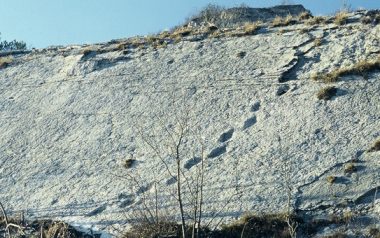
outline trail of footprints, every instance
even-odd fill
[[[220,156],[227,152],[227,147],[228,143],[227,143],[233,136],[236,130],[235,128],[231,128],[226,131],[222,133],[219,137],[217,141],[221,144],[220,145],[211,150],[207,156],[208,159],[212,159]],[[241,128],[243,131],[253,126],[257,123],[257,119],[256,115],[253,115],[245,119]],[[183,167],[188,170],[189,170],[194,166],[201,162],[201,158],[197,157],[194,157],[186,162]],[[259,111],[261,105],[260,102],[255,102],[251,107],[249,111],[253,113]],[[167,184],[170,184],[168,179]]]
[[[217,141],[220,145],[211,150],[207,156],[208,159],[212,159],[220,156],[227,152],[227,147],[228,143],[232,138],[236,130],[235,128],[230,128],[224,132],[220,135]],[[152,188],[153,184],[151,183],[138,189],[135,195],[127,195],[123,194],[119,196],[118,201],[119,199],[119,207],[124,208],[128,207],[136,202],[136,196],[146,192]],[[246,118],[242,125],[241,130],[243,131],[255,125],[257,121],[256,115],[251,115],[250,117]],[[199,157],[195,157],[185,162],[184,167],[185,169],[189,170],[193,167],[200,163],[203,160]],[[104,206],[100,206],[86,215],[93,216],[98,214],[107,208]],[[250,111],[252,113],[259,111],[261,105],[260,102],[256,102],[251,106]],[[165,184],[169,186],[176,183],[177,179],[176,177],[172,177],[167,180]]]

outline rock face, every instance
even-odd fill
[[[364,13],[354,13],[349,16],[350,24],[340,26],[330,23],[310,27],[302,23],[276,29],[266,25],[257,35],[239,37],[207,38],[193,41],[191,36],[161,48],[122,47],[122,41],[90,46],[75,46],[46,49],[15,55],[12,63],[0,71],[0,198],[10,215],[23,211],[27,217],[51,217],[110,230],[111,225],[127,223],[125,217],[134,218],[139,210],[154,206],[156,190],[160,213],[177,217],[175,194],[177,177],[169,175],[176,172],[176,163],[171,149],[184,125],[189,129],[183,139],[180,149],[181,169],[191,185],[183,185],[186,212],[190,211],[190,193],[203,157],[205,173],[203,217],[208,221],[233,220],[245,212],[285,212],[289,192],[286,187],[291,186],[290,197],[291,205],[298,211],[326,216],[330,213],[343,214],[348,208],[360,214],[365,213],[375,225],[378,215],[379,193],[374,193],[380,185],[380,152],[366,152],[380,136],[380,73],[375,70],[361,74],[346,75],[333,84],[339,91],[329,100],[319,100],[316,95],[320,89],[330,85],[310,79],[315,72],[330,72],[339,68],[349,67],[363,60],[371,61],[376,59],[380,50],[379,38],[380,26],[364,25],[358,21]],[[357,168],[348,173],[345,169],[350,162]],[[331,183],[327,182],[330,176],[337,178]],[[317,37],[321,44],[314,44]]]
[[[311,13],[301,5],[283,5],[267,8],[261,8],[239,7],[232,8],[226,9],[219,8],[211,5],[189,20],[199,25],[203,23],[212,23],[218,26],[223,27],[229,27],[241,24],[246,22],[250,22],[261,21],[266,22],[271,20],[278,16],[281,17],[285,17],[289,15],[297,16],[304,12]]]

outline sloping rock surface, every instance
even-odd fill
[[[195,181],[202,154],[205,159],[204,216],[209,220],[222,218],[226,221],[233,219],[248,211],[263,212],[283,212],[287,203],[287,186],[292,186],[291,201],[297,210],[322,212],[331,208],[336,213],[343,212],[342,204],[358,207],[366,207],[368,214],[379,214],[379,197],[374,190],[380,186],[380,152],[365,152],[380,135],[380,72],[372,71],[365,76],[349,75],[333,84],[339,91],[331,100],[317,100],[316,93],[327,84],[310,80],[314,72],[331,72],[338,68],[351,66],[362,60],[376,60],[380,51],[380,26],[365,25],[355,21],[349,25],[337,26],[331,23],[312,27],[302,24],[279,28],[267,27],[265,31],[252,36],[205,39],[193,42],[185,38],[180,42],[157,50],[152,48],[120,50],[116,42],[91,46],[96,50],[89,53],[85,45],[45,49],[14,56],[14,63],[0,71],[0,198],[10,215],[23,211],[27,217],[53,217],[110,230],[112,225],[125,223],[125,217],[133,218],[137,210],[154,204],[156,191],[160,210],[166,214],[177,216],[175,194],[176,178],[169,175],[166,166],[175,174],[176,164],[170,149],[184,119],[191,130],[190,135],[185,137],[181,149],[181,167],[189,181]],[[353,160],[359,170],[349,175],[344,172],[344,165]],[[327,183],[327,176],[337,176],[336,184]],[[126,159],[135,160],[130,168],[125,168]],[[189,209],[191,198],[185,195],[185,207]],[[354,13],[349,18],[359,20],[361,13]],[[315,38],[321,38],[322,45],[315,45]],[[184,192],[190,194],[188,187],[184,184]],[[378,204],[372,208],[366,204]]]

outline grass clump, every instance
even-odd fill
[[[284,18],[280,17],[281,16],[277,16],[273,19],[272,23],[272,27],[274,27],[287,26],[295,23],[295,20],[294,20],[292,15],[288,14],[290,15],[288,15]]]
[[[321,16],[316,16],[318,17],[313,17],[308,20],[307,23],[309,25],[315,25],[326,24],[326,18]]]
[[[350,174],[356,172],[357,170],[356,166],[352,163],[349,163],[345,165],[344,169],[344,173],[346,174]]]
[[[380,139],[378,139],[378,140],[374,142],[373,146],[366,151],[370,152],[375,152],[380,151]]]
[[[307,11],[303,11],[305,12],[301,12],[298,16],[298,18],[301,22],[303,20],[307,20],[313,17],[311,13]]]
[[[322,88],[322,89],[318,91],[317,96],[318,99],[320,100],[324,100],[326,101],[332,99],[336,94],[338,90],[337,88],[333,86],[329,86],[329,87]]]
[[[6,68],[7,67],[13,62],[13,58],[11,57],[1,57],[0,60],[0,69]]]
[[[137,161],[134,159],[127,159],[124,164],[124,167],[127,169],[131,168],[135,163]]]
[[[318,47],[322,45],[322,38],[318,37],[319,38],[315,38],[314,42],[313,42],[315,47]]]
[[[325,83],[329,83],[336,82],[338,81],[340,77],[350,75],[358,75],[362,76],[366,78],[367,77],[367,73],[374,70],[379,70],[380,68],[380,58],[378,58],[378,59],[374,61],[370,61],[364,60],[359,62],[352,66],[347,68],[337,69],[329,73],[325,74],[314,74],[312,77],[313,80],[319,81],[319,80]]]
[[[329,184],[333,184],[335,181],[336,183],[337,177],[335,176],[329,176],[327,177],[327,181]]]
[[[192,34],[192,29],[187,27],[180,27],[176,29],[172,34],[174,37],[174,38],[178,36],[183,37],[184,37],[188,36]]]
[[[346,24],[347,22],[348,17],[348,13],[345,11],[341,11],[339,12],[335,15],[334,24],[335,22],[335,24],[340,26]]]
[[[252,35],[256,33],[256,31],[260,29],[262,24],[262,23],[258,21],[259,22],[248,22],[244,24],[243,29],[245,34],[248,35]]]

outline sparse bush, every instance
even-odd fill
[[[7,67],[13,62],[13,58],[11,57],[1,57],[0,60],[0,69],[6,68]]]
[[[14,40],[9,42],[5,40],[0,42],[0,51],[5,51],[22,50],[27,50],[26,43],[22,41],[18,41]]]
[[[380,139],[378,139],[373,145],[372,147],[368,149],[368,152],[373,152],[380,151]]]
[[[215,24],[219,19],[224,9],[224,8],[218,5],[213,4],[209,4],[204,8],[197,14],[192,17],[192,19],[198,19],[203,22],[209,22]]]
[[[220,237],[249,237],[253,238],[266,237],[291,237],[289,233],[288,226],[285,220],[285,214],[268,214],[266,215],[245,215],[240,219],[236,222],[229,225],[224,225],[220,231],[221,235]]]
[[[317,98],[320,100],[328,100],[332,99],[332,97],[336,96],[337,90],[337,88],[333,86],[329,86],[331,87],[327,87],[320,89],[322,90],[319,90],[317,94]]]
[[[327,182],[330,184],[332,184],[336,181],[337,177],[333,176],[328,176],[327,178]]]
[[[72,238],[76,237],[76,232],[71,229],[66,223],[62,222],[51,222],[45,231],[43,228],[42,231],[41,237],[54,238]]]
[[[334,23],[337,25],[343,25],[347,23],[348,15],[348,13],[344,11],[342,11],[338,12],[335,16]]]
[[[318,17],[313,17],[308,20],[307,23],[309,25],[316,25],[325,24],[326,22],[326,18],[321,16],[316,16]]]

